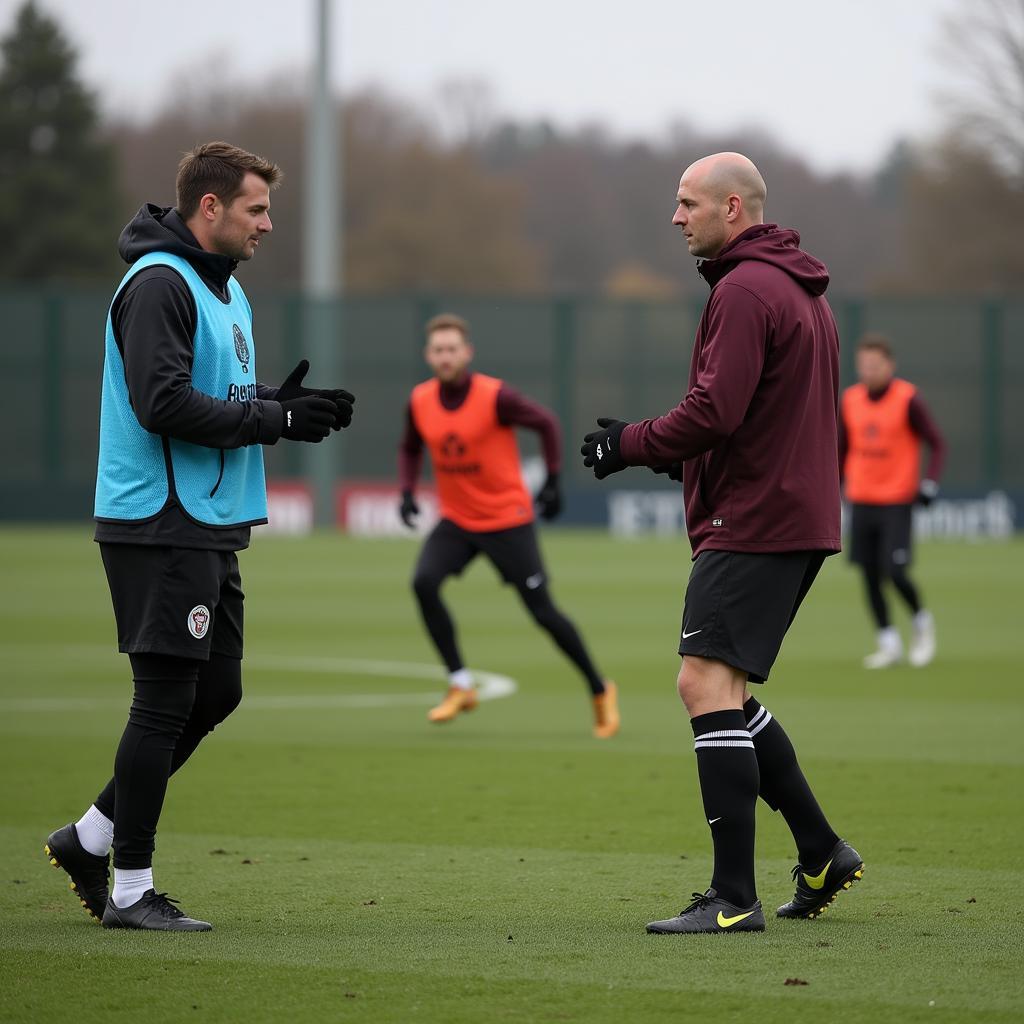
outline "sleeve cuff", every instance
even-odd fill
[[[627,465],[643,465],[641,444],[639,438],[639,424],[634,423],[626,426],[623,430],[619,440],[620,456]]]
[[[281,404],[273,400],[261,400],[263,415],[261,420],[258,439],[258,443],[266,445],[273,445],[279,440],[282,434],[284,422],[283,411]]]

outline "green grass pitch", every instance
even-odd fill
[[[794,850],[782,819],[759,807],[758,880],[769,923],[764,935],[657,937],[644,934],[645,922],[677,912],[710,878],[710,843],[697,788],[690,729],[674,692],[677,630],[689,555],[682,541],[616,542],[596,533],[547,532],[543,538],[556,598],[583,629],[601,667],[621,686],[624,727],[612,742],[594,741],[584,686],[484,563],[447,588],[471,666],[514,677],[519,689],[445,728],[427,725],[428,696],[440,688],[422,673],[376,663],[434,664],[406,583],[416,551],[413,542],[259,538],[241,560],[247,595],[246,703],[171,783],[158,841],[156,883],[216,926],[206,935],[108,933],[89,920],[41,852],[46,833],[81,814],[108,776],[130,693],[128,660],[118,655],[99,555],[86,530],[0,530],[0,780],[0,1020],[7,1021],[606,1021],[1006,1021],[1024,1020],[1024,810],[1023,543],[923,547],[917,573],[939,623],[940,655],[932,668],[870,674],[858,667],[872,640],[856,576],[840,558],[830,560],[784,646],[763,700],[793,736],[804,767],[835,826],[866,857],[865,879],[816,922],[778,921],[773,908],[790,896]]]

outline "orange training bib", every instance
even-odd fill
[[[447,410],[442,406],[439,381],[435,378],[413,388],[410,405],[414,423],[430,452],[440,504],[441,515],[464,529],[475,532],[502,530],[530,523],[534,518],[533,501],[522,478],[517,440],[513,429],[499,423],[497,413],[497,399],[502,381],[474,372],[466,399],[457,410]]]
[[[921,448],[919,439],[910,426],[909,405],[917,389],[906,380],[894,378],[884,396],[876,401],[872,401],[865,386],[858,384],[845,390],[842,400],[842,411],[848,439],[848,450],[844,469],[846,497],[852,502],[870,504],[905,504],[913,501],[919,489]]]

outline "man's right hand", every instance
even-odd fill
[[[281,403],[300,397],[318,396],[332,401],[336,407],[333,429],[338,430],[349,426],[352,420],[354,396],[344,389],[305,388],[302,383],[309,369],[309,361],[303,358],[292,371],[279,388],[275,399]]]
[[[419,515],[420,510],[418,505],[411,490],[403,490],[399,510],[400,517],[405,526],[411,529],[416,529],[416,524],[415,517]]]
[[[284,423],[281,436],[289,440],[316,443],[321,442],[330,432],[337,416],[337,405],[328,399],[314,395],[308,395],[290,399],[280,403],[284,416]]]

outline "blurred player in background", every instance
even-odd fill
[[[861,856],[833,831],[803,775],[790,740],[778,720],[750,694],[748,683],[765,683],[786,634],[826,557],[840,549],[840,487],[836,454],[839,365],[838,332],[824,293],[830,280],[825,266],[800,248],[797,232],[762,222],[766,186],[754,163],[738,153],[719,153],[693,163],[681,177],[673,223],[680,228],[711,292],[698,326],[687,391],[680,405],[663,416],[634,424],[603,418],[581,447],[585,462],[600,480],[629,466],[647,466],[683,479],[687,524],[694,560],[686,591],[679,653],[684,657],[676,685],[691,718],[700,788],[715,851],[711,886],[674,917],[647,925],[649,932],[665,934],[764,930],[764,915],[756,893],[754,865],[755,807],[758,795],[783,815],[794,836],[800,862],[794,870],[796,895],[776,912],[779,917],[814,918],[863,872]]]
[[[912,613],[912,636],[909,649],[909,664],[919,667],[929,664],[937,649],[933,615],[923,607],[920,591],[907,574],[912,558],[912,504],[928,505],[936,497],[946,452],[945,441],[914,384],[895,376],[895,364],[889,341],[880,334],[867,334],[857,343],[856,366],[859,383],[847,389],[842,396],[838,454],[847,498],[850,503],[850,558],[863,572],[869,606],[877,627],[877,650],[864,659],[865,668],[876,669],[895,665],[903,659],[903,643],[891,619],[882,583],[889,579]],[[929,447],[930,457],[923,480],[921,476],[921,442]]]
[[[271,230],[270,193],[282,176],[276,165],[224,142],[199,146],[180,161],[175,208],[145,205],[121,234],[118,252],[130,267],[115,293],[106,321],[95,530],[112,598],[120,651],[129,655],[134,679],[134,697],[114,761],[114,775],[80,820],[50,834],[45,849],[53,865],[66,871],[84,907],[106,927],[172,931],[206,931],[211,925],[188,917],[154,885],[152,863],[157,827],[169,779],[208,734],[236,708],[242,697],[243,596],[236,552],[248,546],[251,526],[268,521],[262,447],[280,440],[316,442],[351,422],[353,396],[340,389],[307,389],[301,383],[309,365],[304,359],[279,389],[257,383],[251,310],[233,274],[239,262],[250,260]],[[113,851],[114,887],[108,894],[110,847]]]
[[[444,313],[427,323],[425,357],[435,377],[417,386],[411,394],[400,452],[401,519],[412,529],[419,511],[414,494],[425,448],[430,451],[440,502],[441,519],[424,544],[414,573],[413,586],[423,621],[449,673],[449,689],[443,701],[428,713],[431,722],[447,722],[477,707],[478,700],[456,639],[453,621],[439,594],[447,577],[460,574],[479,553],[486,555],[506,582],[514,586],[527,609],[582,674],[592,694],[595,737],[610,738],[620,729],[616,685],[601,676],[575,626],[553,603],[534,525],[534,500],[523,481],[514,427],[524,427],[540,434],[548,476],[536,500],[541,517],[551,520],[562,509],[559,482],[561,437],[554,414],[497,379],[470,370],[474,352],[466,320]]]

